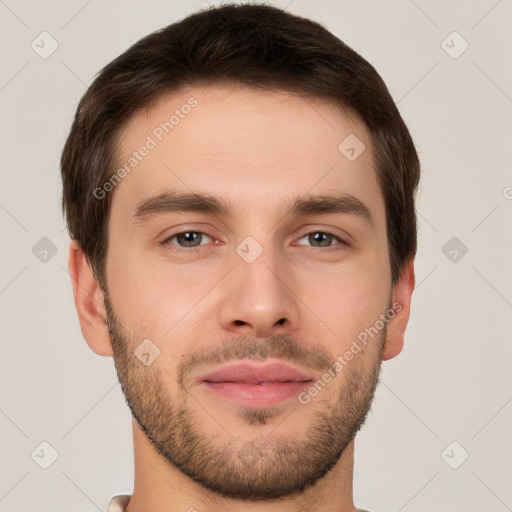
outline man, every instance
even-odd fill
[[[395,357],[402,350],[413,288],[417,225],[414,201],[419,178],[419,163],[412,139],[382,79],[370,64],[319,24],[266,5],[227,5],[202,11],[142,39],[103,69],[82,99],[62,154],[63,204],[71,237],[69,265],[81,330],[93,352],[112,357],[133,419],[135,478],[133,494],[113,496],[108,511],[210,512],[283,511],[356,511],[353,501],[354,436],[364,424],[377,385],[382,361]]]

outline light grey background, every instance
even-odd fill
[[[417,281],[404,351],[397,358],[384,363],[382,378],[367,424],[357,438],[354,484],[355,505],[377,512],[400,511],[500,512],[512,509],[512,386],[511,382],[512,258],[512,175],[511,171],[512,99],[511,37],[512,7],[510,0],[447,1],[394,0],[390,1],[276,0],[274,4],[322,23],[372,63],[386,81],[413,136],[423,166],[418,203],[420,225],[418,254],[415,265]],[[112,494],[132,493],[133,461],[130,417],[111,359],[94,355],[82,338],[73,302],[67,263],[68,238],[60,210],[59,156],[79,99],[100,68],[141,37],[208,4],[200,1],[37,1],[0,0],[0,74],[1,140],[0,223],[2,241],[0,275],[1,354],[0,419],[0,511],[104,511]],[[45,60],[31,48],[32,41],[40,51],[51,48],[49,38],[41,42],[43,30],[58,42],[58,49]],[[38,465],[52,453],[43,443],[48,442],[59,454],[48,470]],[[45,236],[55,245],[56,254],[44,253]],[[470,457],[456,469],[450,468],[460,463],[466,450]],[[465,40],[470,45],[458,58],[453,58],[463,47]],[[459,247],[444,246],[455,236]],[[468,248],[462,256],[460,242]]]

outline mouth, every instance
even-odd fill
[[[296,396],[302,391],[311,385],[314,380],[314,376],[298,369],[285,362],[278,361],[258,363],[253,361],[247,361],[228,364],[214,371],[200,377],[195,381],[206,389],[220,397],[247,407],[269,407]]]

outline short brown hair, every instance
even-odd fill
[[[320,24],[269,5],[238,5],[229,4],[199,11],[143,38],[103,68],[80,101],[61,158],[61,172],[63,183],[62,205],[70,236],[80,244],[100,285],[105,285],[105,263],[108,245],[108,222],[111,193],[99,201],[92,192],[109,180],[115,170],[117,137],[123,125],[137,109],[145,107],[162,95],[189,86],[204,84],[237,83],[254,87],[288,91],[323,99],[355,114],[364,122],[370,133],[378,180],[385,204],[392,285],[396,284],[405,264],[416,255],[417,243],[417,223],[415,207],[415,196],[420,176],[420,164],[411,136],[385,84],[375,69],[362,57]]]

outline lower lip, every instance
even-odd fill
[[[275,382],[267,384],[246,384],[238,382],[216,382],[216,383],[204,381],[203,384],[212,391],[243,406],[264,407],[272,406],[290,398],[295,397],[301,392],[310,386],[312,381]]]

